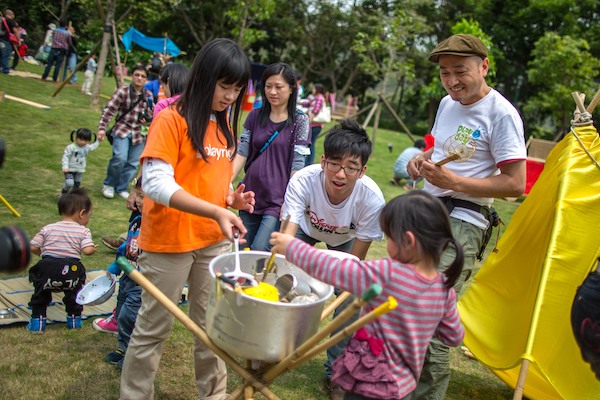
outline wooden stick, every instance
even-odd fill
[[[523,359],[522,362],[515,390],[513,397],[513,400],[521,400],[523,395],[525,383],[529,365],[530,365],[530,361],[527,359]]]
[[[599,89],[594,96],[591,101],[588,105],[587,110],[591,115],[598,104],[600,101],[600,89]]]
[[[335,300],[330,303],[323,311],[321,317],[321,321],[322,321],[326,318],[338,307],[352,294],[348,292],[342,292],[341,294],[337,296]]]
[[[460,157],[460,155],[455,153],[451,155],[440,161],[435,164],[437,166],[442,166],[452,161],[458,160]]]
[[[43,109],[51,109],[51,107],[46,105],[27,100],[17,97],[5,94],[5,98],[7,99],[22,103],[28,105],[38,108]]]
[[[21,216],[8,202],[1,194],[0,196],[0,200],[13,214],[17,217],[21,217]]]
[[[267,371],[262,377],[264,381],[268,383],[284,371],[293,369],[304,362],[356,332],[360,328],[382,315],[396,308],[397,302],[393,297],[389,297],[388,301],[384,303],[374,310],[363,316],[353,323],[327,340],[316,345],[316,341],[312,338],[308,340],[293,354],[297,357],[288,357]]]
[[[579,93],[577,92],[572,92],[571,94],[577,106],[579,113],[583,113],[587,110],[586,109],[582,100]]]
[[[131,266],[122,255],[116,261],[118,267],[123,271],[161,304],[191,332],[203,343],[233,369],[242,378],[261,392],[268,400],[280,400],[277,396],[268,389],[266,385],[259,381],[248,371],[240,365],[227,353],[218,347],[208,336],[205,331],[201,328],[186,314],[151,282],[136,269]]]

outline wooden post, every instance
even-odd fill
[[[405,132],[413,142],[414,144],[415,140],[415,139],[408,128],[403,122],[402,120],[393,109],[389,103],[383,96],[384,95],[378,94],[381,99],[381,100],[388,110],[392,115],[394,118],[400,125]]]
[[[523,396],[523,393],[527,374],[529,365],[530,365],[530,361],[526,359],[523,359],[522,362],[518,378],[517,383],[513,397],[513,400],[521,400]]]

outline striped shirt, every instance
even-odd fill
[[[428,345],[434,336],[449,346],[458,346],[464,337],[464,328],[461,323],[456,306],[456,294],[453,288],[448,289],[444,287],[445,277],[438,273],[436,277],[429,279],[419,274],[412,265],[404,264],[389,258],[370,261],[360,261],[352,259],[339,259],[317,249],[295,238],[286,249],[286,258],[291,262],[321,281],[360,296],[369,289],[372,284],[380,284],[383,289],[382,293],[363,307],[361,314],[366,314],[386,302],[389,296],[393,296],[398,303],[398,307],[390,312],[379,317],[364,327],[370,336],[380,338],[384,343],[384,353],[399,390],[397,398],[402,398],[414,390],[420,375]]]
[[[80,253],[84,248],[95,245],[93,244],[91,232],[88,228],[73,221],[61,221],[44,226],[31,240],[31,246],[39,247],[41,250],[41,256],[49,256],[57,258],[71,258],[80,259]]]

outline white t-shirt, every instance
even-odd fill
[[[302,169],[292,176],[287,187],[282,213],[282,219],[290,218],[290,222],[296,223],[308,236],[332,246],[338,246],[347,242],[355,237],[366,242],[382,240],[384,236],[379,223],[379,216],[385,202],[382,192],[374,181],[366,175],[357,180],[351,195],[340,204],[334,205],[330,202],[325,190],[325,174],[320,164],[314,164]]]
[[[463,105],[447,96],[443,98],[438,109],[432,133],[435,138],[435,145],[431,160],[437,163],[455,152],[463,154],[464,158],[444,165],[458,175],[466,177],[483,178],[499,174],[499,166],[508,162],[526,159],[526,152],[523,123],[517,111],[508,100],[492,88],[485,97],[473,104]],[[474,197],[467,194],[437,187],[426,181],[424,189],[438,197],[448,196],[473,202],[480,205],[491,206],[493,198]],[[456,207],[450,215],[485,229],[488,223],[479,212]]]

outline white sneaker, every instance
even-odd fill
[[[125,199],[128,199],[129,195],[129,192],[125,191],[121,191],[121,192],[116,193],[121,197]]]
[[[110,186],[104,185],[102,191],[103,196],[106,198],[110,199],[114,198],[114,193],[115,195],[114,188]]]

